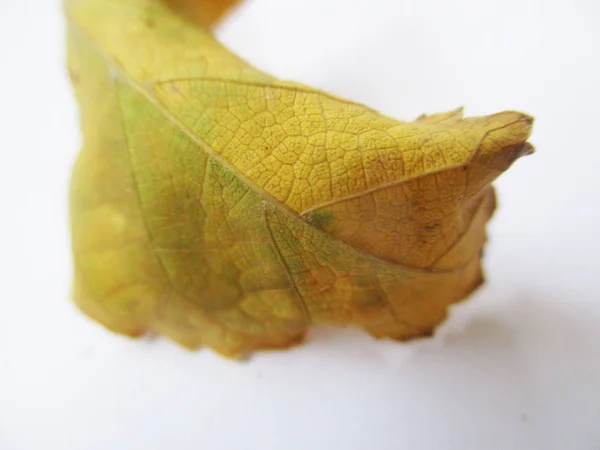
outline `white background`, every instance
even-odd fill
[[[243,6],[219,32],[221,40],[255,64],[283,78],[294,79],[355,99],[403,120],[463,105],[470,116],[517,108],[537,117],[532,140],[538,153],[518,161],[497,184],[501,206],[491,225],[491,243],[486,254],[487,284],[470,301],[454,309],[450,320],[433,340],[407,344],[377,342],[357,331],[318,329],[311,333],[306,346],[286,352],[259,354],[246,363],[229,362],[206,350],[191,354],[162,339],[134,341],[112,335],[77,312],[69,301],[70,265],[66,196],[70,168],[79,146],[76,112],[63,66],[63,26],[58,1],[0,0],[0,450],[259,449],[263,450],[338,449],[540,449],[600,450],[600,222],[599,218],[600,172],[600,3],[595,0],[256,0]]]

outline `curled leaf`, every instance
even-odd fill
[[[522,155],[530,152],[531,117],[513,111],[483,117],[463,118],[461,110],[419,118],[414,122],[403,122],[381,115],[373,109],[300,84],[281,81],[252,67],[218,43],[206,29],[191,22],[167,4],[156,0],[66,0],[70,72],[80,107],[84,145],[74,169],[71,192],[72,239],[75,268],[74,298],[81,309],[110,329],[134,337],[152,329],[190,348],[206,345],[231,358],[253,349],[287,347],[300,342],[311,324],[349,325],[362,328],[374,336],[401,339],[429,335],[444,318],[449,305],[466,297],[482,282],[480,255],[485,239],[485,225],[496,205],[491,182]],[[200,24],[215,21],[219,11]]]

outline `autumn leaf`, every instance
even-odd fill
[[[491,182],[522,155],[530,152],[531,117],[513,111],[483,117],[463,118],[461,110],[422,117],[412,123],[395,120],[359,104],[301,84],[281,81],[251,66],[219,44],[201,24],[213,23],[225,9],[216,9],[204,22],[197,16],[207,2],[196,2],[199,9],[186,13],[186,2],[147,0],[66,0],[70,74],[80,107],[84,144],[72,174],[71,206],[75,302],[84,312],[115,332],[137,337],[152,329],[190,348],[208,346],[231,358],[255,349],[280,348],[298,344],[311,325],[325,324],[360,327],[374,336],[402,340],[430,334],[445,317],[448,306],[463,299],[483,282],[480,257],[485,238],[485,225],[496,206]]]

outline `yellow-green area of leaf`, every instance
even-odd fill
[[[187,17],[183,1],[133,0],[67,0],[69,70],[80,107],[84,144],[75,166],[70,193],[76,303],[84,312],[115,332],[137,337],[151,329],[191,348],[206,346],[232,358],[257,349],[284,348],[301,342],[309,326],[323,324],[359,327],[374,336],[402,340],[430,334],[445,317],[448,306],[468,296],[482,281],[480,257],[485,238],[485,225],[496,204],[490,183],[518,157],[530,151],[531,117],[513,111],[484,117],[462,118],[462,110],[422,117],[412,123],[395,120],[359,104],[301,84],[282,81],[258,70],[220,45],[203,25],[214,22],[224,7],[202,22],[200,7]]]

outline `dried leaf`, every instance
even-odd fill
[[[66,0],[70,72],[80,107],[84,146],[74,169],[71,193],[72,234],[75,269],[74,298],[81,309],[111,330],[136,337],[152,329],[191,349],[204,345],[232,358],[254,349],[287,347],[300,342],[311,323],[361,327],[374,336],[401,340],[430,334],[444,318],[449,305],[466,297],[482,282],[480,255],[485,239],[485,224],[496,206],[490,183],[518,157],[530,151],[531,117],[514,112],[464,119],[460,110],[420,118],[411,124],[386,117],[366,107],[300,84],[281,81],[256,69],[220,45],[211,34],[157,0]]]

